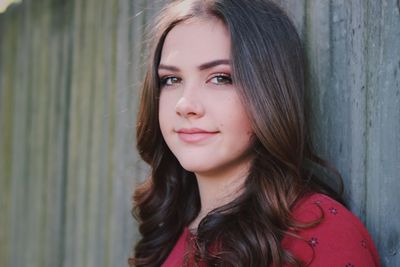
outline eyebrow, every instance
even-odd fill
[[[202,71],[203,70],[209,69],[216,66],[221,65],[230,65],[230,60],[226,59],[222,59],[218,60],[215,60],[201,64],[202,65],[198,66],[198,69]],[[168,65],[160,64],[158,68],[159,69],[161,69],[173,71],[179,71],[179,68],[174,66]]]

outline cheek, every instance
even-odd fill
[[[229,140],[230,141],[232,148],[236,146],[239,151],[245,148],[250,145],[253,133],[250,121],[243,106],[242,106],[240,102],[235,101],[234,103],[229,106],[225,106],[225,110],[224,113],[219,113],[225,115],[220,120],[220,124],[224,132],[230,137]]]
[[[158,115],[160,128],[165,140],[165,133],[168,126],[171,122],[170,121],[169,115],[170,111],[169,110],[170,108],[167,99],[161,93],[159,101],[159,111]]]
[[[175,118],[176,113],[175,109],[176,105],[176,99],[174,95],[168,92],[166,93],[162,93],[160,94],[159,103],[159,107],[158,116],[160,129],[164,139],[167,143],[167,145],[172,137],[171,135],[175,125],[176,117]]]
[[[236,130],[237,133],[243,136],[243,138],[247,138],[252,135],[253,131],[252,129],[250,120],[248,116],[245,108],[242,103],[238,98],[237,95],[236,97],[232,102],[230,106],[230,116],[231,124],[233,129],[231,130]]]
[[[250,143],[251,138],[253,134],[253,131],[250,125],[250,123],[247,117],[243,116],[243,117],[237,119],[233,125],[232,123],[232,128],[230,129],[233,133],[233,137],[237,140],[237,142],[241,143],[242,146]]]
[[[253,131],[250,120],[244,108],[240,105],[241,107],[235,115],[236,116],[235,123],[238,141],[240,140],[243,145],[248,147],[249,146],[250,146],[253,134]]]

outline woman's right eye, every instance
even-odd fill
[[[173,85],[181,82],[181,79],[177,77],[173,76],[169,76],[161,78],[161,85],[164,86],[171,86]]]

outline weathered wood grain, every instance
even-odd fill
[[[12,236],[9,227],[12,214],[12,205],[11,201],[12,189],[12,165],[14,154],[12,142],[15,122],[13,121],[14,116],[15,94],[10,88],[13,88],[16,81],[14,73],[17,64],[15,60],[16,54],[16,49],[10,49],[10,47],[16,47],[18,38],[18,32],[20,21],[20,16],[15,15],[6,22],[0,17],[0,53],[1,57],[0,66],[0,213],[0,266],[10,266],[11,252],[11,240]],[[8,25],[7,28],[1,26],[2,25]]]
[[[398,1],[375,1],[369,0],[366,6],[366,15],[368,16],[366,37],[367,47],[366,73],[367,79],[367,137],[366,170],[367,175],[366,184],[367,196],[366,203],[367,225],[375,237],[380,250],[382,261],[385,266],[400,266],[400,260],[399,254],[400,248],[400,226],[398,222],[400,217],[399,197],[400,187],[399,177],[400,169],[399,161],[400,157],[400,62],[400,7]]]
[[[45,266],[125,266],[137,236],[136,226],[130,214],[132,190],[146,176],[147,168],[139,159],[135,150],[135,117],[138,100],[138,89],[143,78],[145,59],[145,38],[143,34],[153,17],[166,1],[126,0],[25,1],[0,15],[0,267]],[[400,5],[398,0],[329,0],[276,0],[292,17],[304,41],[309,63],[307,101],[310,128],[317,152],[335,164],[344,177],[347,199],[350,207],[367,225],[380,251],[383,266],[400,266],[400,223],[399,193],[400,129]]]

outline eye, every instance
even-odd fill
[[[215,74],[210,80],[209,78],[209,82],[210,82],[217,85],[223,85],[232,84],[232,79],[230,75],[228,74]]]
[[[177,77],[173,76],[168,76],[166,77],[162,77],[160,80],[161,87],[162,86],[171,86],[173,85],[181,82],[181,79]]]

